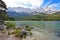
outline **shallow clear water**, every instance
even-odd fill
[[[60,21],[9,21],[11,22],[15,22],[16,24],[16,26],[27,26],[25,25],[29,26],[38,27],[42,29],[46,29],[53,30],[51,29],[58,30],[60,29]]]
[[[60,29],[60,21],[16,21],[17,26],[24,26],[28,25],[29,26],[33,26],[41,28],[45,28],[43,29],[47,28],[45,29],[50,28],[48,29],[52,28],[55,29],[53,28]]]
[[[60,40],[60,21],[9,21],[11,22],[15,22],[16,24],[16,26],[22,26],[22,27],[27,25],[30,26],[31,26],[42,29],[50,33],[51,31],[51,34],[49,40],[56,40]],[[50,39],[50,38],[51,38],[52,39]]]

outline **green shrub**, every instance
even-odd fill
[[[38,39],[33,39],[36,40]]]
[[[24,35],[24,38],[28,37],[26,36],[28,35]]]
[[[10,32],[8,32],[8,35],[10,35]]]
[[[30,27],[29,29],[28,27],[28,31],[31,31]]]
[[[17,33],[16,35],[15,33],[15,37],[18,37]]]
[[[0,32],[5,33],[7,31],[1,30],[0,31]]]
[[[6,25],[6,29],[13,28],[15,28],[15,23],[11,22],[7,22]]]
[[[27,26],[26,26],[25,30],[27,31],[31,31],[31,28]]]
[[[11,34],[15,34],[15,32],[11,32]]]
[[[20,36],[21,31],[18,29],[14,32],[16,37],[19,36]]]
[[[27,25],[25,28],[29,28]]]
[[[31,29],[30,28],[26,28],[25,31],[29,31],[30,33]]]
[[[34,33],[30,32],[30,36],[31,35]]]

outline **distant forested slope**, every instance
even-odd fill
[[[53,14],[44,14],[42,13],[38,15],[35,15],[27,17],[19,18],[21,20],[28,20],[39,21],[60,21],[60,12],[57,12]]]

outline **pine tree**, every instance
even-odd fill
[[[7,18],[7,11],[6,13],[7,7],[4,1],[0,0],[0,20],[6,20]]]

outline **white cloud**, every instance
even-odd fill
[[[52,1],[53,0],[49,0],[43,7],[44,8],[48,7],[49,5]]]
[[[47,7],[49,7],[53,8],[58,7],[60,6],[60,3],[54,3],[56,4],[52,4]]]
[[[25,7],[32,8],[39,7],[43,4],[44,0],[4,0],[2,1],[6,1],[5,2],[8,8],[9,7]],[[28,7],[28,6],[30,4],[33,6]],[[24,4],[28,4],[28,5],[23,5]],[[22,2],[23,4],[21,4]]]

